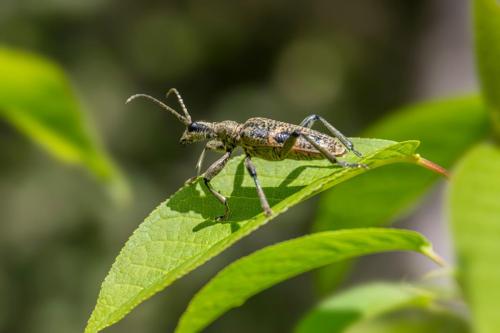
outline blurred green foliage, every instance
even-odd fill
[[[497,0],[475,0],[473,9],[474,11],[474,26],[477,66],[483,95],[490,107],[493,121],[493,125],[497,139],[500,139],[500,67],[498,63],[500,56],[500,6]]]
[[[304,318],[300,320],[295,331],[297,333],[331,333],[344,332],[355,325],[361,322],[376,318],[385,314],[409,308],[430,308],[434,304],[435,295],[431,292],[427,291],[423,288],[418,287],[401,283],[371,283],[349,289],[341,293],[325,299],[315,308],[308,313]]]
[[[0,48],[0,111],[0,115],[4,117],[14,126],[46,149],[55,156],[66,162],[85,165],[103,182],[109,184],[117,197],[127,198],[128,194],[122,192],[127,190],[119,172],[101,147],[97,144],[84,119],[76,100],[64,74],[56,65],[45,59],[16,50]]]
[[[500,326],[500,318],[497,310],[500,303],[500,290],[498,284],[500,277],[500,269],[497,264],[500,247],[499,239],[500,235],[500,205],[498,201],[500,197],[500,180],[497,176],[500,169],[500,149],[490,144],[480,144],[466,154],[458,165],[449,193],[449,205],[451,224],[457,251],[458,278],[472,312],[474,332],[483,333],[494,333]]]
[[[440,309],[408,309],[410,310],[399,311],[380,317],[358,323],[346,331],[346,333],[421,333],[470,333],[471,331],[466,321],[460,316],[448,311]]]

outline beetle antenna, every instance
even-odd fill
[[[126,104],[137,98],[145,98],[157,104],[157,105],[173,114],[176,118],[186,125],[188,125],[192,122],[190,118],[188,119],[179,114],[179,113],[172,108],[165,104],[159,100],[149,95],[145,94],[136,94],[131,96],[127,99]]]
[[[182,109],[185,115],[185,117],[191,124],[191,118],[189,113],[180,94],[176,88],[171,88],[166,94],[166,98],[167,98],[173,93],[175,94]]]

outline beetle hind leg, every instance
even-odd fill
[[[341,142],[348,150],[353,152],[357,157],[362,157],[362,154],[355,149],[353,143],[344,135],[326,120],[322,117],[318,115],[314,114],[307,117],[301,122],[300,126],[310,128],[314,125],[315,122],[319,120],[333,135],[335,137],[341,141]]]
[[[327,159],[333,164],[337,164],[343,167],[354,168],[368,168],[368,166],[364,164],[352,163],[347,162],[343,161],[339,161],[336,156],[319,144],[312,138],[308,134],[303,133],[299,130],[295,130],[295,131],[291,133],[290,137],[295,137],[295,141],[300,135],[313,146]]]

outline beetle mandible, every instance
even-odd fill
[[[208,140],[196,164],[197,176],[202,175],[204,183],[209,191],[224,207],[224,214],[216,218],[217,221],[227,220],[230,212],[226,197],[213,189],[210,182],[226,165],[236,147],[241,147],[246,155],[244,162],[245,167],[254,181],[262,209],[267,216],[272,215],[272,211],[258,179],[256,170],[251,157],[255,157],[271,161],[280,161],[285,159],[300,160],[327,159],[332,163],[345,167],[366,167],[366,165],[341,161],[337,159],[350,151],[359,157],[363,156],[354,147],[352,142],[326,120],[320,116],[314,114],[307,117],[298,125],[283,122],[259,117],[249,119],[242,124],[229,120],[218,122],[194,121],[193,122],[180,94],[176,89],[172,88],[167,92],[166,97],[175,94],[184,114],[182,115],[172,108],[159,100],[147,94],[135,94],[128,98],[127,103],[137,98],[145,98],[155,103],[172,114],[185,125],[186,129],[182,135],[179,143],[186,144]],[[202,174],[201,168],[207,150],[223,153],[223,156],[216,161]],[[316,121],[320,121],[332,134],[332,136],[310,129]]]

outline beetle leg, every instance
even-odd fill
[[[220,152],[225,152],[226,150],[224,144],[220,141],[216,140],[212,140],[206,143],[206,145],[202,151],[198,159],[196,166],[197,173],[196,176],[190,178],[184,183],[189,184],[193,182],[200,176],[203,163],[204,159],[205,159],[206,151],[209,150]]]
[[[203,162],[205,158],[205,154],[207,149],[207,147],[204,147],[200,155],[196,165],[197,175],[198,177],[201,173],[201,170]]]
[[[322,117],[318,115],[314,114],[307,117],[301,122],[300,126],[311,128],[316,121],[321,121],[326,128],[332,133],[334,137],[338,138],[345,147],[359,157],[363,156],[360,152],[356,151],[352,142],[344,135],[326,120]]]
[[[229,215],[229,208],[227,202],[227,198],[222,195],[211,187],[210,181],[224,168],[231,156],[232,151],[227,151],[224,155],[212,164],[203,174],[203,179],[206,186],[211,193],[220,203],[224,205],[225,208],[224,215],[220,216],[216,218],[217,221],[221,221],[226,220]]]
[[[303,133],[298,130],[296,130],[290,134],[293,136],[297,138],[301,136],[306,140],[313,146],[326,158],[331,162],[335,164],[337,164],[343,167],[357,168],[362,167],[366,168],[367,166],[363,164],[353,163],[338,160],[335,156],[323,147],[320,145],[312,138],[308,135]]]
[[[255,167],[249,155],[247,155],[245,159],[245,166],[250,175],[253,179],[256,187],[257,192],[260,202],[262,208],[266,216],[268,216],[272,215],[272,211],[270,207],[264,192],[257,177],[257,175]]]
[[[280,151],[280,156],[279,154],[280,159],[285,159],[288,154],[294,146],[297,140],[299,135],[293,135],[293,132],[285,141],[281,150]]]
[[[206,151],[209,150],[220,152],[225,152],[225,145],[220,141],[216,140],[212,140],[208,142],[207,142],[197,162],[196,166],[197,172],[197,176],[201,175],[201,170],[202,166],[205,156]]]

